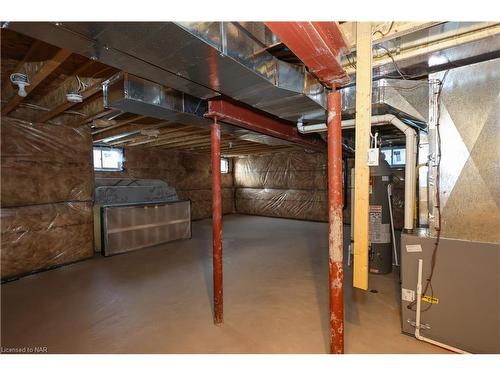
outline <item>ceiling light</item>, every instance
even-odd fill
[[[26,97],[27,93],[25,89],[25,86],[29,86],[30,84],[27,75],[22,73],[12,73],[10,77],[10,81],[14,84],[18,86],[19,90],[18,91],[18,95],[22,97]]]
[[[75,103],[79,103],[83,102],[83,98],[81,94],[73,92],[74,93],[70,93],[66,94],[66,98],[68,102]]]

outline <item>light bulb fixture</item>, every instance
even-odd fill
[[[83,100],[83,98],[81,94],[74,92],[66,94],[66,98],[68,102],[75,103],[81,103]]]
[[[27,75],[22,73],[14,73],[10,75],[10,81],[14,84],[18,86],[18,95],[22,97],[26,97],[27,95],[27,91],[26,93],[25,87],[30,85],[29,80]]]
[[[87,89],[88,85],[82,81],[78,75],[76,75],[76,79],[78,84],[78,87],[76,91],[72,91],[66,94],[66,98],[68,102],[73,103],[79,103],[83,102],[83,97],[81,93],[85,91]]]
[[[152,137],[158,137],[159,135],[159,130],[155,129],[141,129],[140,134],[145,136]]]

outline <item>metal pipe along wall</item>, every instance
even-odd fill
[[[327,99],[328,155],[328,199],[329,221],[329,281],[330,303],[330,350],[332,354],[344,354],[344,313],[343,290],[343,234],[342,199],[342,147],[341,124],[341,97],[340,92],[334,91],[329,94]]]
[[[220,165],[221,161],[220,146],[220,126],[217,122],[216,117],[211,127],[211,152],[212,174],[212,214],[213,236],[213,282],[214,304],[214,324],[221,324],[223,321],[223,286],[222,263],[222,209],[221,186],[221,174]]]

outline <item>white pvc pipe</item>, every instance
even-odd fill
[[[391,123],[405,134],[406,142],[405,180],[405,196],[404,219],[404,229],[409,231],[413,230],[414,208],[416,185],[416,161],[417,157],[416,136],[416,131],[393,115],[384,115],[383,118]]]
[[[469,354],[469,353],[461,349],[439,342],[425,337],[420,334],[421,318],[421,308],[422,286],[423,260],[419,258],[418,263],[418,274],[417,278],[416,299],[416,312],[415,333],[415,337],[419,340],[430,343],[448,350],[463,354]]]
[[[405,134],[406,142],[405,184],[404,228],[405,230],[410,231],[413,229],[414,203],[415,202],[416,168],[417,151],[416,142],[416,130],[405,124],[394,115],[387,114],[372,116],[371,121],[371,125],[380,125],[389,123],[393,125]],[[323,132],[327,130],[326,124],[303,125],[302,120],[297,123],[298,132],[305,134],[315,132]],[[355,120],[342,120],[342,128],[346,129],[355,127]]]
[[[300,133],[304,134],[318,132],[325,132],[327,131],[327,127],[325,123],[316,124],[310,125],[303,125],[303,123],[300,119],[297,123],[297,129]]]
[[[400,51],[392,57],[386,56],[378,58],[376,57],[373,59],[372,66],[374,68],[393,62],[393,60],[397,62],[420,56],[425,55],[444,50],[448,48],[458,47],[464,44],[473,42],[500,34],[500,25],[497,23],[479,30],[470,31],[459,35],[454,35],[448,38],[418,45]],[[344,66],[345,70],[348,75],[355,73],[355,68],[348,66]]]

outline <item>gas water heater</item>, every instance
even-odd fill
[[[370,166],[370,182],[369,191],[370,195],[369,204],[369,241],[370,245],[369,256],[369,270],[371,273],[384,274],[392,272],[392,252],[391,237],[390,208],[387,188],[391,181],[392,172],[390,166],[386,160],[382,152],[379,159],[379,166]]]

